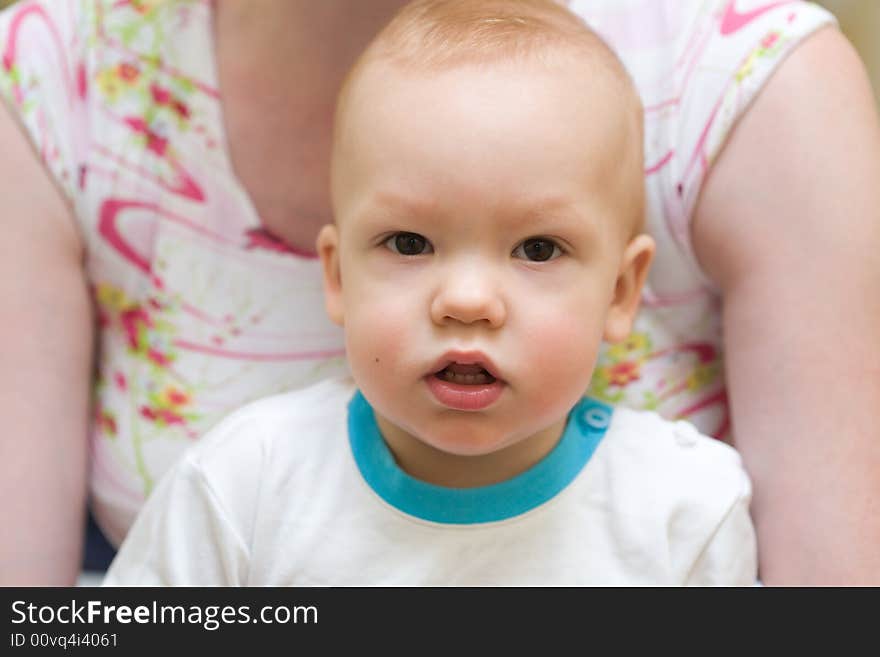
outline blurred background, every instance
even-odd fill
[[[853,43],[859,52],[870,74],[876,99],[880,108],[880,0],[815,0],[817,4],[824,6],[833,12],[837,16],[843,31]],[[13,4],[14,0],[0,0],[0,8]]]

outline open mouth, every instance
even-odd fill
[[[437,402],[450,409],[464,411],[481,411],[491,408],[501,397],[507,388],[507,383],[498,377],[499,372],[489,358],[480,352],[472,351],[447,352],[434,366],[425,380],[428,388]]]
[[[469,364],[451,363],[436,373],[435,376],[444,381],[461,385],[485,385],[494,383],[497,379],[493,376],[484,368],[478,364]]]

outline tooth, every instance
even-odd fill
[[[487,372],[473,373],[457,373],[446,368],[437,374],[438,377],[446,381],[462,385],[487,384],[491,379]]]

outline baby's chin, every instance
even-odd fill
[[[525,447],[531,435],[518,428],[514,431],[497,426],[497,422],[469,422],[467,417],[462,421],[439,422],[444,426],[420,427],[410,433],[415,439],[428,446],[449,456],[475,459],[497,455],[512,448]]]

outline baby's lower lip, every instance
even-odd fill
[[[428,387],[435,398],[443,405],[455,410],[470,411],[478,411],[487,408],[497,401],[503,392],[505,385],[502,381],[496,379],[490,382],[465,384],[446,380],[435,373],[424,378]]]

